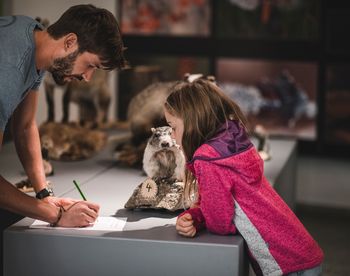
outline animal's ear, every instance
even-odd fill
[[[155,128],[151,128],[152,133],[155,133],[156,129]]]

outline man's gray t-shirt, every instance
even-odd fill
[[[7,16],[5,17],[0,17],[0,89],[0,131],[4,131],[6,124],[16,108],[25,97],[28,91],[38,89],[45,71],[38,72],[36,68],[35,57],[34,28],[42,29],[41,25],[33,19],[25,16]]]

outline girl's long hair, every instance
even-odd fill
[[[232,100],[216,85],[208,80],[199,79],[191,83],[187,82],[180,82],[173,87],[173,91],[168,97],[165,103],[165,108],[170,114],[183,120],[184,126],[184,130],[182,140],[182,149],[187,161],[192,159],[195,151],[205,142],[214,137],[220,127],[229,120],[237,120],[245,129],[247,125],[247,121],[238,105]],[[187,201],[190,197],[191,190],[196,190],[192,187],[195,182],[194,176],[186,169],[185,186],[185,198]]]

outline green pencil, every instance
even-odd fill
[[[73,182],[80,194],[84,201],[86,201],[87,200],[83,193],[82,192],[79,186],[75,180],[73,180]]]

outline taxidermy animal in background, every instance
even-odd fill
[[[299,120],[303,118],[308,119],[314,119],[316,114],[316,107],[314,101],[311,100],[306,92],[299,86],[294,77],[289,71],[284,69],[276,78],[272,79],[266,77],[262,79],[255,85],[248,86],[237,83],[221,83],[220,86],[226,93],[231,98],[239,105],[247,117],[252,116],[259,117],[259,114],[263,116],[272,112],[275,113],[274,120],[278,120],[280,124],[286,125],[290,128],[294,128]]]
[[[128,105],[127,119],[130,125],[130,129],[132,133],[132,142],[137,145],[146,140],[152,135],[151,128],[153,127],[157,127],[166,125],[166,121],[163,112],[163,106],[167,98],[171,92],[171,88],[179,81],[172,81],[170,82],[157,82],[148,86],[135,96],[130,102],[129,107]],[[186,81],[191,82],[197,79],[202,78],[215,82],[215,78],[212,76],[204,76],[201,74],[185,74],[184,79]]]
[[[172,131],[171,127],[167,126],[155,128],[151,128],[152,134],[148,141],[144,152],[143,161],[143,168],[147,176],[155,180],[167,179],[171,179],[181,181],[184,179],[185,163],[185,158],[182,151],[179,148],[175,141],[171,136]]]
[[[48,152],[46,149],[42,149],[42,158],[45,176],[51,176],[54,174],[54,170],[52,165],[49,160],[48,156]],[[20,190],[25,193],[30,193],[35,191],[31,182],[28,178],[26,178],[14,184]],[[49,187],[51,186],[51,182],[49,181],[45,181],[47,182],[47,186]]]
[[[79,123],[84,126],[94,127],[101,126],[102,124],[107,122],[109,109],[111,98],[111,93],[108,84],[108,72],[104,70],[96,70],[92,78],[89,82],[74,80],[61,87],[64,89],[63,104],[63,113],[62,122],[66,124],[69,120],[69,103],[72,102],[77,104],[79,108]],[[44,84],[46,95],[46,99],[48,106],[48,117],[47,121],[51,122],[55,121],[54,98],[54,91],[57,86],[52,77],[49,73],[45,75]]]
[[[116,146],[114,155],[117,161],[128,166],[142,166],[142,160],[148,138],[152,135],[151,129],[162,126],[167,125],[163,112],[163,106],[168,96],[171,92],[171,88],[179,82],[177,81],[171,81],[169,82],[157,82],[148,86],[135,96],[131,100],[128,107],[127,116],[127,122],[128,120],[131,136],[127,141],[122,141]],[[201,74],[185,74],[184,80],[191,82],[199,78],[203,78],[215,82],[215,78],[212,76],[204,76]]]
[[[42,150],[46,151],[49,159],[54,160],[72,161],[85,159],[91,157],[101,150],[105,145],[107,141],[107,137],[106,133],[102,131],[85,128],[73,123],[66,124],[50,122],[42,124],[39,129],[41,145]]]

